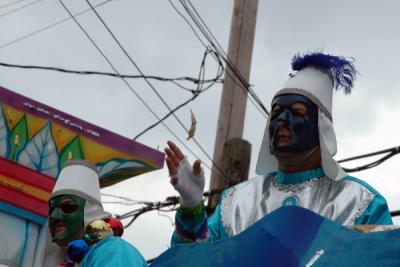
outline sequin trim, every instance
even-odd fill
[[[276,93],[273,99],[280,95],[289,94],[299,94],[305,96],[315,103],[323,112],[328,118],[331,122],[332,120],[332,116],[330,112],[322,103],[319,99],[309,92],[305,90],[297,88],[284,88]]]
[[[327,179],[325,176],[323,177],[319,178],[312,178],[309,180],[305,182],[297,184],[281,184],[277,182],[277,178],[275,177],[271,177],[272,181],[271,182],[273,187],[277,188],[280,192],[281,191],[288,193],[290,192],[292,193],[296,193],[305,189],[306,188],[311,187],[316,185],[314,184],[320,183],[323,179]]]
[[[366,190],[367,196],[363,201],[352,219],[349,221],[349,225],[354,225],[354,223],[365,211],[368,207],[371,202],[374,198],[375,196],[372,192],[365,188]]]
[[[235,191],[235,187],[231,187],[225,191],[225,195],[222,201],[221,202],[221,216],[222,222],[224,229],[228,236],[232,236],[234,235],[232,227],[230,223],[226,222],[226,220],[224,220],[224,213],[226,213],[228,208],[230,205],[233,195],[233,194]]]

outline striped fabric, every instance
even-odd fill
[[[24,218],[43,225],[47,221],[48,205],[48,200],[50,196],[56,180],[51,177],[32,170],[32,169],[22,166],[6,159],[0,158],[0,209],[11,214]]]

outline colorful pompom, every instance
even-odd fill
[[[89,245],[83,240],[80,239],[72,241],[68,244],[67,251],[69,259],[70,260],[74,262],[80,263],[86,254],[89,250]]]
[[[104,239],[109,236],[113,235],[110,225],[103,220],[94,220],[87,226],[84,237],[86,241],[88,241],[90,245],[91,245],[100,241]]]
[[[110,226],[113,232],[113,235],[116,236],[121,237],[123,235],[124,229],[123,225],[119,219],[115,218],[112,218],[105,220]]]

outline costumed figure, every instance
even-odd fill
[[[134,266],[143,267],[147,265],[141,254],[131,245],[119,237],[122,233],[123,229],[122,225],[118,220],[111,218],[110,214],[104,211],[101,202],[100,194],[99,179],[96,167],[87,161],[79,160],[74,160],[66,163],[65,167],[61,171],[49,202],[49,227],[51,238],[53,245],[49,245],[44,253],[44,262],[43,266],[49,267],[62,266],[81,266],[86,267],[103,266]]]
[[[172,183],[181,196],[181,205],[176,214],[176,229],[172,238],[172,244],[187,242],[199,242],[217,240],[238,234],[269,213],[283,206],[296,205],[309,209],[340,224],[347,226],[358,224],[392,224],[390,214],[385,200],[379,193],[366,183],[347,174],[333,158],[337,151],[336,139],[332,121],[332,101],[333,89],[343,88],[346,93],[350,93],[357,72],[351,62],[344,58],[317,52],[303,55],[296,55],[292,61],[293,72],[281,90],[276,93],[271,104],[271,115],[268,119],[256,169],[258,176],[228,189],[223,192],[220,203],[211,217],[207,219],[202,198],[204,187],[204,175],[198,160],[192,167],[176,145],[169,141],[166,150],[167,162]]]

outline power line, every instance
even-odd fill
[[[89,0],[85,0],[92,9],[94,13],[106,29],[112,38],[135,68],[143,77],[144,75],[142,71],[126,50],[122,45],[118,39],[111,30],[108,26],[103,19],[93,7],[90,2]],[[168,104],[165,100],[155,88],[151,82],[148,79],[144,78],[145,81],[148,85],[169,111],[169,112],[168,116],[164,116],[165,120],[169,115],[173,115],[185,130],[186,132],[188,131],[184,125],[177,117],[172,111],[171,107]]]
[[[117,215],[116,217],[121,220],[127,219],[130,218],[130,221],[123,228],[127,228],[132,225],[133,222],[141,215],[150,211],[156,210],[164,212],[168,212],[175,211],[179,202],[180,197],[178,196],[171,196],[166,198],[166,200],[162,201],[150,202],[144,203],[144,207],[138,208],[128,212],[121,215]],[[222,189],[212,190],[211,191],[203,193],[203,197],[205,197],[206,198],[216,194],[221,194],[225,189],[226,188]],[[167,207],[171,207],[167,209],[163,209]]]
[[[54,27],[58,25],[75,17],[77,17],[92,10],[89,7],[88,9],[81,11],[77,13],[71,17],[71,16],[44,27],[30,33],[17,38],[4,44],[0,45],[0,49],[23,40],[40,33],[44,31]],[[95,8],[97,8],[103,5],[112,1],[113,0],[107,0],[95,5]]]
[[[177,110],[186,105],[190,102],[194,100],[202,93],[209,89],[214,84],[211,84],[202,90],[200,87],[196,90],[193,90],[193,96],[184,102],[173,109],[157,122],[151,125],[141,132],[134,137],[133,140],[135,140],[148,131],[158,125],[168,117],[176,112]],[[206,56],[209,52],[213,52],[214,51],[206,50],[201,66],[199,76],[201,76],[202,70],[205,66],[205,62]],[[218,66],[222,68],[217,71],[217,76],[222,76],[223,72],[223,68],[221,64]],[[198,81],[201,81],[200,77],[199,77]]]
[[[126,197],[112,194],[106,193],[101,193],[102,196],[114,198],[122,200],[135,204],[147,204],[152,202],[141,200],[136,200],[129,197]],[[102,201],[102,203],[107,203],[104,201]]]
[[[107,62],[114,71],[115,72],[121,76],[117,69],[116,69],[112,63],[90,36],[88,33],[77,20],[72,14],[62,1],[63,0],[58,0],[62,6],[71,17],[77,25],[96,49],[100,54]],[[135,95],[150,112],[154,116],[159,120],[161,119],[144,100],[132,87],[126,80],[126,79],[121,77],[122,80],[125,84]],[[190,152],[194,157],[199,158],[175,133],[163,122],[161,124],[166,128],[169,133],[175,137],[178,142]],[[204,166],[211,170],[210,166],[203,162]],[[92,6],[89,10],[93,10]]]
[[[182,17],[193,32],[194,33],[196,37],[204,47],[208,47],[207,46],[189,21],[179,10],[174,4],[171,0],[168,0],[170,4],[180,17]],[[249,87],[251,91],[251,86],[246,83],[247,84],[245,88],[241,83],[237,84],[239,83],[233,77],[231,73],[227,72],[226,73],[243,91],[245,95],[246,93],[246,88]],[[257,105],[252,98],[248,98],[249,100],[256,108],[260,113],[262,115],[266,118],[268,118],[263,114],[266,113],[268,116],[268,112],[264,106],[265,113],[258,105]],[[220,54],[221,52],[218,52],[215,46],[211,40],[207,38],[207,34],[203,31],[201,30],[201,26],[195,22],[195,23],[202,33],[208,40],[213,46],[216,51],[216,53]],[[226,56],[226,54],[214,36],[210,31],[211,34],[217,42],[222,53]],[[263,105],[261,101],[260,101],[258,97],[257,97],[262,107]],[[190,10],[189,10],[184,9],[188,12],[190,12]],[[207,29],[209,28],[205,25]],[[191,19],[195,20],[194,18]]]
[[[33,2],[32,2],[20,7],[5,13],[1,14],[0,17],[1,18],[5,17],[6,16],[16,12],[23,9],[35,4],[39,3],[40,2],[44,0],[37,0]]]
[[[186,11],[192,19],[196,25],[205,37],[213,47],[219,54],[223,54],[224,61],[233,72],[232,66],[234,66],[225,58],[226,54],[222,47],[221,47],[216,39],[207,26],[208,25],[205,25],[208,30],[209,30],[211,35],[219,45],[218,49],[212,40],[209,36],[208,36],[206,32],[202,27],[202,26],[193,15],[192,13],[187,7],[186,3],[180,1]],[[245,95],[246,95],[246,91],[251,90],[251,88],[249,84],[244,80],[245,81],[244,86],[242,83],[238,83],[238,81],[233,77],[234,73],[231,74],[231,73],[227,71],[226,74],[227,75],[240,87]],[[177,12],[186,22],[193,31],[193,27],[191,24],[183,14],[175,7],[171,1],[169,1],[170,3]],[[250,96],[249,100],[264,117],[267,118],[264,114],[265,112],[268,116],[268,111],[264,112],[256,103]],[[198,32],[194,31],[200,42],[204,45],[203,41],[199,38],[197,33]],[[263,106],[262,102],[260,100],[259,103]],[[266,110],[265,107],[264,110]]]
[[[4,8],[17,4],[21,2],[28,1],[26,0],[20,0],[6,4],[2,6],[0,6],[0,9]]]
[[[197,32],[188,20],[179,10],[173,3],[171,0],[168,0],[168,1],[173,8],[178,14],[179,15],[184,19],[187,24],[191,29],[192,31],[200,42],[201,42],[204,47],[208,47],[207,46],[200,37]]]
[[[395,210],[397,211],[391,211],[390,213],[391,217],[393,217],[400,216],[400,210]]]
[[[108,26],[103,19],[95,9],[94,9],[89,0],[85,0],[91,8],[92,8],[93,12],[101,22],[106,29],[117,44],[129,60],[140,74],[143,75],[143,73],[139,67],[134,61],[127,51],[126,50],[122,45]],[[177,116],[165,100],[159,93],[151,83],[148,79],[145,79],[146,82],[152,90],[154,92],[164,105],[169,111],[170,115],[172,115],[185,131],[188,132],[188,130],[183,123]],[[216,167],[220,173],[222,177],[226,177],[225,176],[222,170],[214,161],[204,148],[200,145],[196,139],[197,138],[192,138],[195,143],[204,154]]]
[[[116,78],[129,78],[133,79],[144,78],[157,80],[161,81],[172,82],[176,85],[183,89],[192,93],[193,94],[197,92],[192,89],[185,87],[179,83],[183,81],[190,82],[195,84],[204,83],[221,83],[224,81],[219,78],[223,75],[217,73],[216,77],[212,79],[200,80],[196,78],[184,76],[180,77],[172,78],[168,78],[151,75],[144,75],[146,76],[138,75],[120,75],[116,73],[107,72],[91,71],[75,70],[71,70],[63,68],[46,66],[26,65],[12,64],[8,63],[0,62],[0,66],[12,68],[31,69],[42,70],[55,71],[65,73],[83,75],[97,75],[108,76]]]
[[[184,9],[197,27],[203,35],[222,58],[229,68],[228,69],[232,71],[231,75],[227,70],[226,74],[232,78],[235,83],[242,89],[244,93],[248,92],[251,96],[249,99],[252,104],[260,111],[263,116],[267,118],[264,114],[269,115],[269,113],[267,109],[257,95],[252,89],[250,85],[242,75],[235,65],[233,64],[226,54],[224,50],[218,42],[218,41],[212,33],[193,5],[188,1],[194,11],[194,14],[189,8],[184,0],[179,0]],[[183,17],[190,27],[193,28],[186,18],[182,15],[172,3],[173,2],[169,1],[170,3],[178,13],[182,17]],[[237,79],[233,79],[232,75],[233,74]],[[200,42],[204,45],[202,41]],[[215,42],[218,44],[216,46]]]
[[[266,115],[270,115],[268,111],[252,88],[251,86],[246,80],[238,69],[232,62],[229,58],[227,54],[205,22],[202,18],[199,13],[191,2],[190,0],[187,0],[202,24],[210,35],[212,39],[216,42],[220,50],[224,56],[222,57],[227,64],[234,73],[234,75],[238,78],[240,83],[242,84],[242,88],[250,93],[251,98],[250,99],[254,106],[255,105],[257,109],[261,108],[265,113]],[[185,3],[185,0],[181,0],[181,3]],[[252,97],[256,103],[256,104],[252,101]],[[211,43],[213,43],[212,40]]]
[[[392,152],[396,152],[400,150],[400,148],[399,146],[395,146],[397,147],[394,147],[369,153],[360,155],[359,156],[355,156],[348,158],[340,160],[337,161],[340,163],[350,161],[363,158],[369,157],[386,153]]]
[[[342,168],[347,172],[356,172],[368,169],[375,167],[379,165],[390,158],[400,153],[400,146],[395,147],[379,151],[366,154],[349,158],[338,161],[339,163],[341,162],[345,162],[358,159],[369,157],[381,154],[388,153],[390,153],[377,160],[371,163],[366,164],[358,167],[352,168]]]

